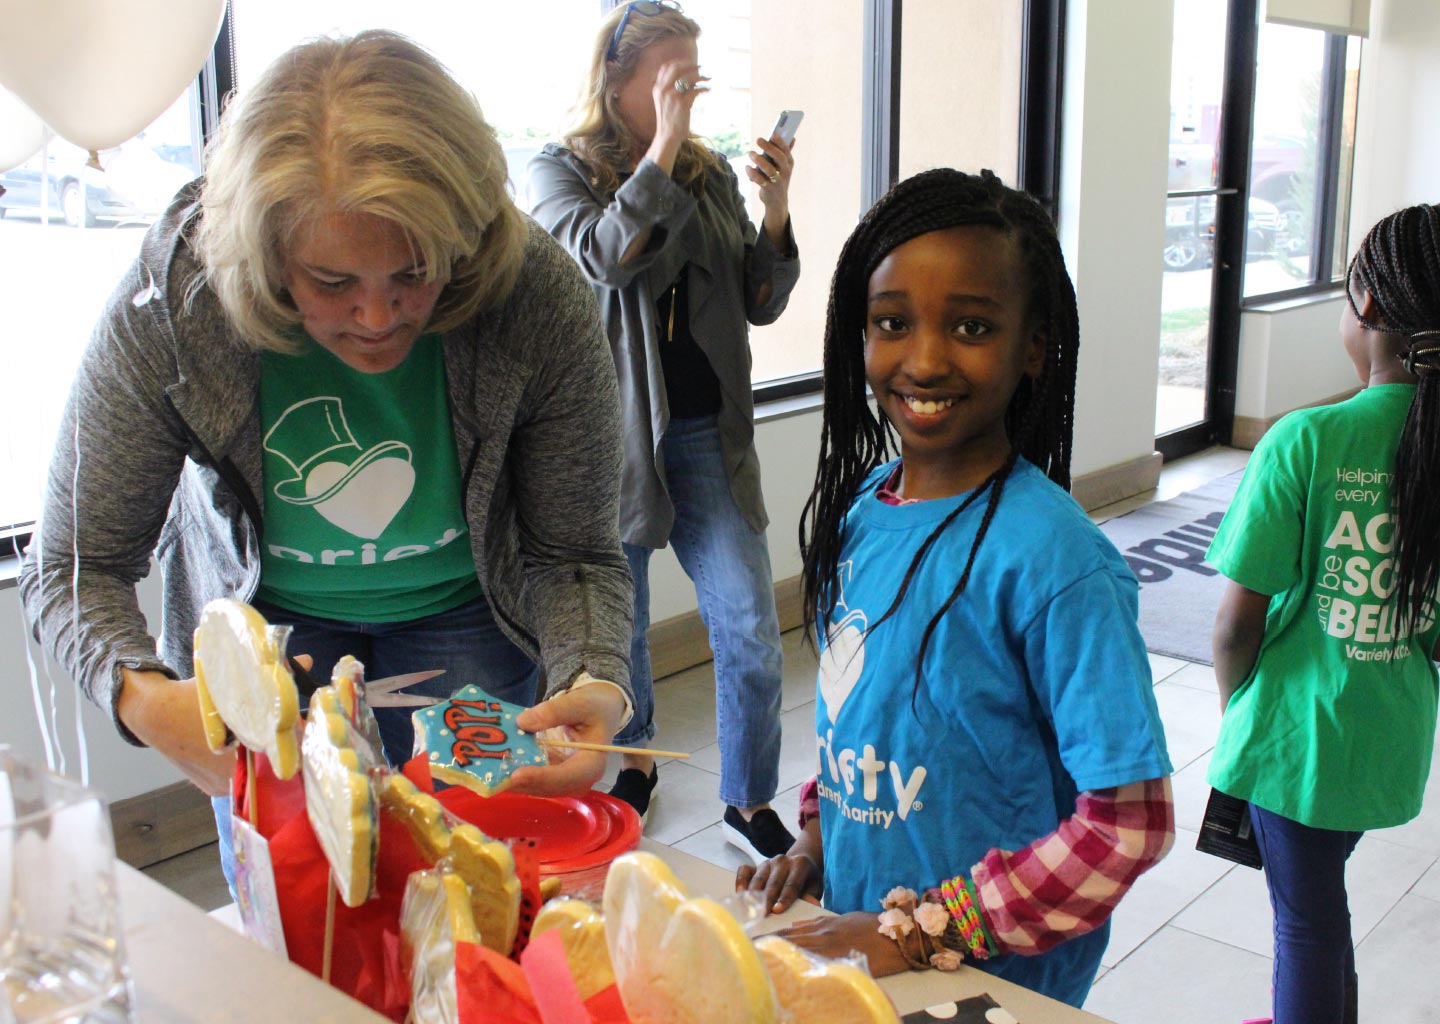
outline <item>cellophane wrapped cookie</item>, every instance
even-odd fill
[[[412,873],[408,880],[401,911],[401,956],[410,980],[411,996],[411,1019],[418,1024],[459,1024],[457,982],[455,959],[457,942],[478,943],[479,939],[471,911],[471,894],[464,880],[454,873],[439,868]]]
[[[329,863],[338,894],[346,906],[357,907],[373,895],[379,837],[377,796],[372,779],[377,757],[363,736],[355,729],[334,686],[324,686],[313,692],[302,745],[306,814]]]

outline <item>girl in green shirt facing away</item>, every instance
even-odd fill
[[[1435,594],[1440,580],[1440,208],[1420,204],[1379,221],[1362,242],[1350,266],[1339,334],[1365,388],[1347,402],[1290,413],[1262,438],[1209,552],[1210,561],[1230,580],[1214,630],[1214,662],[1224,712],[1208,778],[1218,790],[1249,801],[1274,915],[1274,1024],[1337,1024],[1357,1020],[1357,982],[1345,883],[1345,863],[1365,830],[1403,824],[1419,812],[1434,745],[1437,701]]]

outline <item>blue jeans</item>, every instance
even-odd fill
[[[309,654],[313,659],[312,675],[328,682],[334,663],[347,653],[362,661],[367,679],[433,669],[446,669],[445,674],[408,688],[405,692],[445,698],[472,682],[497,698],[522,706],[534,704],[539,674],[538,667],[499,630],[487,600],[482,597],[447,611],[414,620],[392,623],[359,623],[325,620],[299,614],[257,601],[254,606],[271,623],[293,626],[286,650],[289,655]],[[414,737],[410,708],[377,708],[375,713],[387,761],[401,765],[413,755]],[[222,867],[234,892],[234,858],[230,824],[230,797],[213,797]]]
[[[1273,1024],[1352,1024],[1357,1018],[1357,979],[1345,881],[1345,865],[1363,833],[1316,829],[1252,805],[1250,810],[1274,914]]]
[[[683,569],[695,585],[699,609],[715,658],[717,732],[721,756],[720,799],[739,808],[768,803],[778,791],[782,656],[766,535],[751,528],[733,499],[724,463],[716,417],[672,420],[661,445],[668,492],[676,513],[670,540]],[[653,680],[646,636],[650,618],[648,572],[651,549],[624,544],[635,586],[634,628],[631,650],[631,672],[636,714],[615,741],[621,745],[641,745],[653,737]]]

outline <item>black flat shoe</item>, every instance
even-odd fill
[[[635,809],[643,827],[647,822],[653,796],[658,785],[658,769],[653,764],[648,777],[642,770],[635,768],[627,768],[620,771],[614,784],[609,791],[610,795],[623,801]]]

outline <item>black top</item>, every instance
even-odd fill
[[[659,321],[663,329],[660,347],[662,368],[671,419],[695,418],[719,414],[721,406],[721,394],[719,381],[708,359],[691,333],[688,316],[687,264],[672,285],[661,293],[656,302]]]

